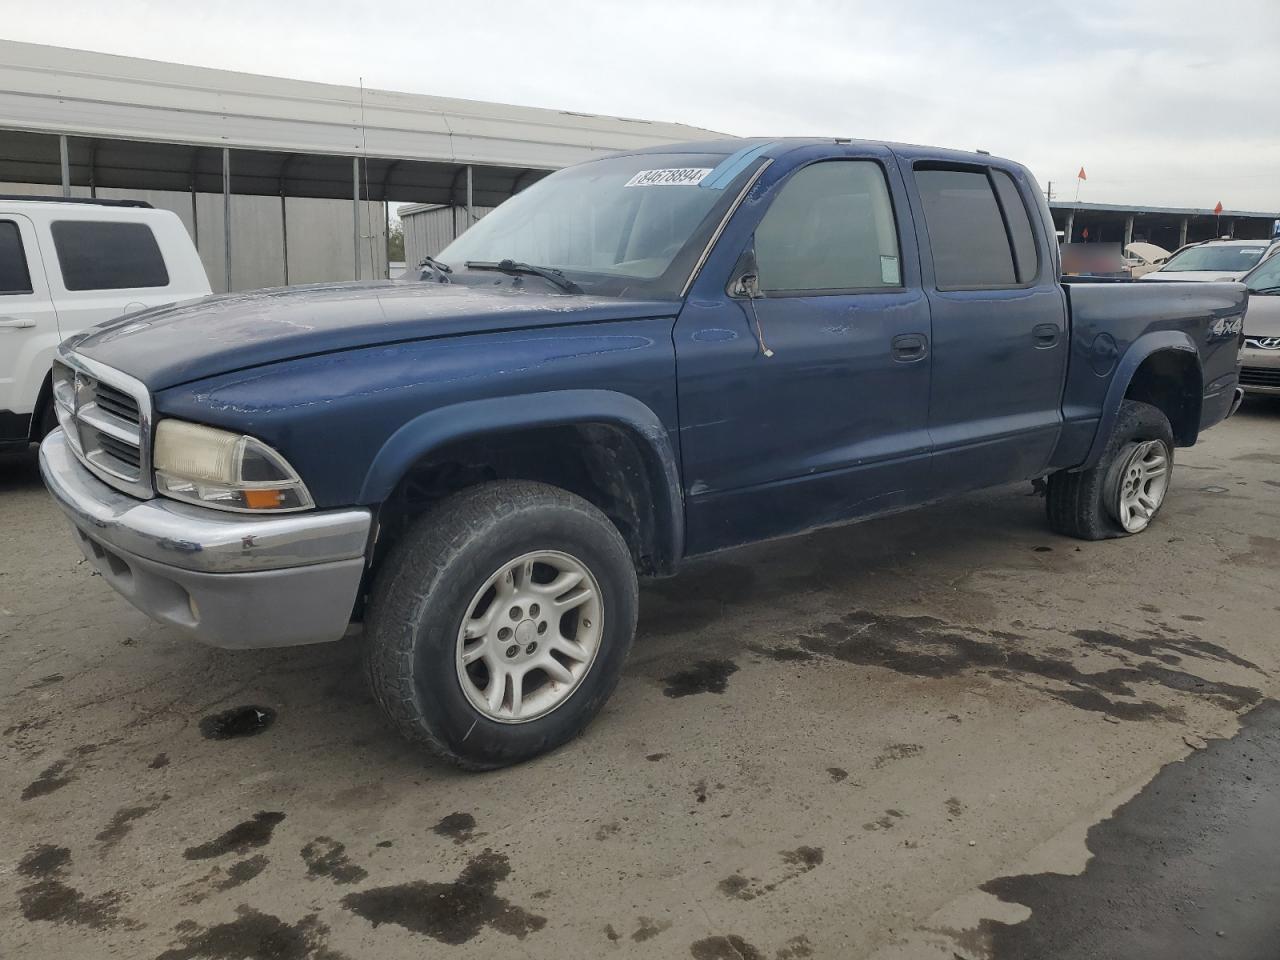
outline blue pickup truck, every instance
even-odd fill
[[[616,686],[636,628],[639,576],[669,576],[690,556],[888,513],[1010,481],[1042,480],[1052,530],[1091,541],[1141,532],[1158,514],[1170,481],[1174,451],[1234,412],[1246,291],[1240,283],[1062,283],[1052,220],[1034,179],[1023,166],[984,154],[843,139],[698,142],[605,157],[554,173],[506,202],[424,266],[414,281],[323,285],[218,296],[127,316],[64,343],[51,387],[60,424],[41,446],[41,472],[89,560],[112,586],[147,614],[219,647],[258,647],[338,640],[360,622],[371,690],[396,729],[466,768],[496,768],[555,748],[582,730]]]

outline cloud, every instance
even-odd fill
[[[837,0],[645,0],[567,0],[538,4],[476,0],[458,8],[284,0],[269,4],[228,0],[215,8],[129,0],[107,5],[66,0],[55,7],[35,8],[25,0],[4,0],[9,38],[285,76],[389,89],[683,122],[739,135],[839,135],[984,149],[1025,162],[1061,196],[1074,193],[1074,172],[1083,164],[1090,174],[1081,199],[1152,204],[1280,210],[1280,112],[1273,103],[1280,38],[1280,4],[1269,0],[1159,0],[1043,2],[841,2]]]

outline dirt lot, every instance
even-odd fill
[[[584,738],[542,761],[490,775],[463,775],[419,756],[385,731],[362,687],[356,644],[245,654],[204,649],[147,620],[89,575],[27,458],[0,463],[0,751],[5,843],[0,858],[0,956],[343,960],[409,957],[691,957],[699,960],[1022,956],[1034,952],[1026,873],[1078,873],[1111,842],[1104,823],[1173,761],[1221,754],[1215,738],[1236,736],[1241,715],[1280,694],[1277,575],[1280,570],[1280,405],[1252,404],[1181,457],[1162,520],[1138,539],[1087,545],[1048,534],[1041,501],[1019,487],[890,519],[726,554],[644,590],[640,638],[619,692]],[[1179,917],[1222,953],[1246,918]],[[251,737],[203,719],[250,704]],[[1192,803],[1196,779],[1184,776],[1167,790]]]

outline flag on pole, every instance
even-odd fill
[[[1214,214],[1220,216],[1224,208],[1222,202],[1218,201],[1214,209]]]
[[[1087,176],[1085,170],[1082,165],[1077,175],[1077,179],[1082,181],[1087,180]]]

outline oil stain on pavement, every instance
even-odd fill
[[[1166,767],[1136,796],[1088,832],[1087,846],[1093,857],[1080,875],[1045,874],[999,878],[982,887],[1005,901],[1029,906],[1032,916],[1017,925],[983,921],[976,937],[992,960],[1093,960],[1104,956],[1138,960],[1275,960],[1280,952],[1280,831],[1280,701],[1267,700],[1243,716],[1240,731]]]
[[[1262,695],[1256,688],[1209,680],[1173,666],[1191,658],[1261,671],[1254,664],[1216,645],[1160,622],[1132,639],[1101,630],[1079,630],[1073,635],[1088,649],[1118,660],[1122,666],[1090,672],[1080,669],[1070,658],[1070,651],[1058,657],[1045,650],[1036,652],[1026,637],[1003,631],[951,625],[932,616],[902,616],[855,611],[800,638],[800,647],[812,653],[858,665],[884,667],[906,675],[928,678],[955,677],[967,671],[979,671],[995,678],[1023,683],[1078,708],[1098,712],[1117,720],[1180,719],[1181,709],[1138,697],[1135,685],[1145,683],[1200,696],[1226,709],[1235,710],[1258,703]]]
[[[119,926],[133,928],[138,925],[119,917],[119,908],[123,898],[114,890],[97,896],[87,896],[64,881],[72,859],[69,848],[40,843],[19,861],[17,874],[34,881],[18,890],[20,908],[27,921],[84,926],[97,931]]]
[[[671,675],[663,679],[665,696],[673,698],[677,698],[703,693],[723,694],[727,686],[728,678],[739,669],[733,661],[721,659],[700,660],[690,668]]]
[[[310,914],[294,924],[288,924],[276,916],[258,911],[246,905],[237,907],[237,920],[205,927],[186,920],[176,928],[181,944],[160,954],[157,960],[244,960],[248,958],[269,958],[273,960],[347,960],[346,956],[326,945],[329,928],[318,920],[316,914]]]
[[[205,739],[222,740],[253,736],[260,734],[270,727],[276,718],[276,712],[270,707],[251,705],[245,705],[204,717],[199,722],[199,728]]]
[[[486,849],[469,860],[456,880],[450,883],[417,881],[356,892],[343,897],[342,905],[376,926],[389,922],[449,945],[459,945],[473,939],[486,926],[519,939],[544,928],[546,918],[533,914],[497,895],[496,886],[510,875],[511,869],[507,856]]]
[[[238,824],[211,841],[187,848],[184,852],[185,858],[189,860],[209,859],[231,853],[245,853],[251,849],[264,846],[270,842],[275,827],[285,819],[285,813],[263,811],[254,815],[252,819]]]

